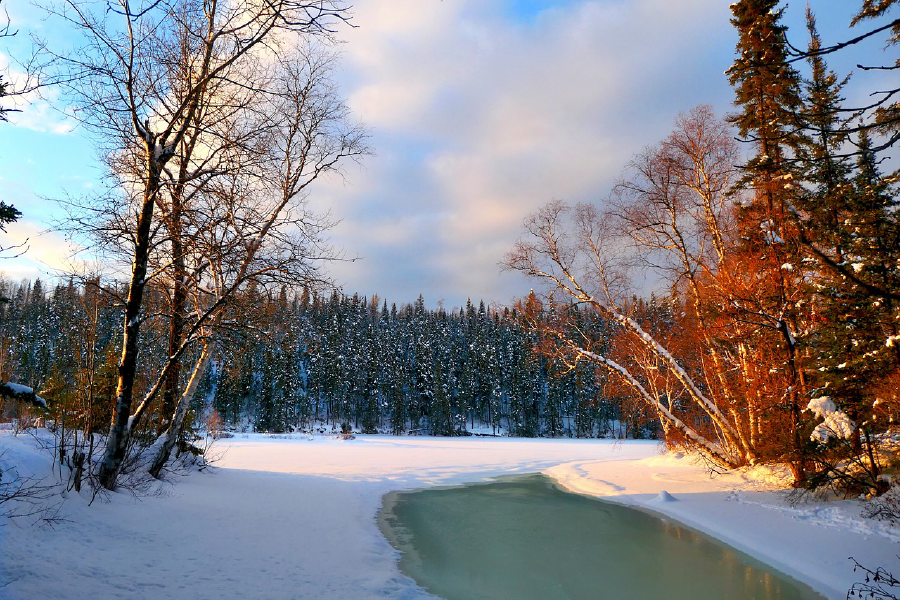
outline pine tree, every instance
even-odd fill
[[[755,354],[753,360],[764,365],[765,380],[755,382],[771,408],[784,413],[788,434],[779,440],[775,435],[781,428],[776,425],[770,438],[777,444],[769,450],[772,454],[786,456],[796,482],[805,481],[805,441],[801,423],[806,385],[801,354],[796,342],[798,333],[807,325],[802,307],[809,306],[808,290],[803,286],[800,241],[794,216],[794,206],[798,193],[796,182],[802,179],[802,170],[797,167],[804,150],[801,116],[803,106],[800,76],[789,61],[781,10],[777,0],[741,0],[731,6],[733,14],[732,23],[738,30],[737,58],[727,73],[736,95],[735,103],[741,110],[730,118],[742,137],[754,145],[755,152],[744,168],[743,187],[750,188],[752,195],[739,211],[738,224],[741,240],[728,281],[723,283],[732,311],[730,317],[735,325],[735,333],[730,344],[752,348]]]
[[[891,395],[884,383],[900,381],[900,344],[891,343],[899,338],[900,306],[891,300],[874,296],[861,286],[823,266],[819,274],[820,322],[813,341],[819,386],[816,395],[829,397],[855,423],[850,446],[832,460],[844,460],[848,454],[861,469],[849,480],[853,486],[863,485],[867,491],[879,491],[879,465],[874,456],[875,436],[890,424],[876,420],[876,407],[879,402],[886,404]],[[841,262],[850,266],[860,279],[883,290],[900,291],[900,227],[896,210],[898,203],[894,192],[879,172],[867,133],[863,130],[857,143],[860,149],[855,177],[846,184],[851,190],[843,190],[846,206],[834,235],[841,251]],[[823,480],[840,478],[842,471],[832,470],[830,463],[824,465]]]

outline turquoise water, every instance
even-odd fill
[[[401,553],[400,569],[433,594],[452,600],[503,599],[664,599],[668,600],[739,599],[822,599],[815,591],[724,545],[671,522],[634,509],[561,491],[544,475],[529,475],[492,483],[389,494],[378,519],[383,533]]]

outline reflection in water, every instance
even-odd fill
[[[383,531],[401,553],[400,568],[430,592],[449,599],[621,599],[664,598],[673,600],[724,599],[822,599],[812,589],[773,571],[753,559],[679,525],[633,509],[561,491],[549,479],[538,474],[492,483],[387,495],[379,520]]]

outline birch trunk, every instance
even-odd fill
[[[185,389],[181,395],[174,414],[168,428],[157,441],[158,449],[148,472],[154,477],[158,478],[162,469],[168,461],[172,450],[175,445],[193,396],[201,379],[207,368],[213,354],[212,350],[213,342],[208,340],[203,346]]]
[[[145,287],[150,247],[150,232],[156,198],[159,188],[159,170],[152,157],[150,161],[150,172],[146,186],[136,234],[132,274],[125,309],[125,320],[122,353],[118,368],[115,414],[110,429],[106,447],[98,474],[100,485],[109,490],[115,490],[117,477],[126,453],[129,435],[129,421],[136,370],[140,327],[140,313]]]

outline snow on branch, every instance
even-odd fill
[[[836,407],[831,397],[825,396],[811,399],[806,409],[817,417],[823,419],[823,422],[817,425],[810,436],[810,440],[825,444],[832,438],[848,439],[852,436],[855,425],[848,415]]]
[[[652,406],[673,426],[693,442],[694,447],[713,462],[732,469],[736,464],[723,448],[706,438],[671,412],[660,400],[649,393],[643,386],[626,368],[615,361],[596,353],[573,345],[573,350],[585,358],[620,374],[623,378],[648,404]]]
[[[32,388],[20,384],[9,382],[0,383],[0,398],[4,398],[22,402],[26,402],[45,409],[47,408],[47,401],[36,394]]]

